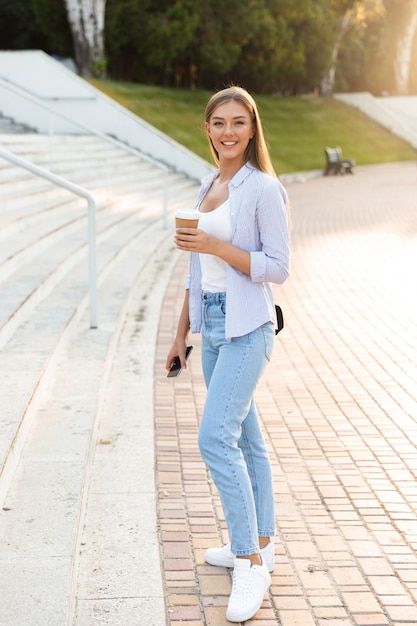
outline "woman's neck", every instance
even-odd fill
[[[219,171],[218,180],[221,184],[228,184],[245,163],[240,163],[236,164],[236,163],[225,164],[220,163]]]

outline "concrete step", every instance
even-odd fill
[[[49,206],[44,210],[24,214],[25,204],[19,205],[19,218],[7,222],[8,213],[3,204],[1,214],[6,213],[6,224],[0,222],[0,236],[3,230],[3,243],[0,260],[0,282],[2,293],[0,312],[0,345],[3,349],[2,355],[10,364],[15,345],[11,339],[16,335],[18,342],[22,340],[23,332],[30,320],[29,337],[25,337],[24,344],[30,352],[30,327],[45,335],[45,328],[51,328],[53,340],[59,335],[54,324],[60,317],[54,318],[53,323],[48,324],[42,313],[42,307],[54,311],[51,298],[60,299],[75,310],[78,302],[87,289],[87,266],[86,211],[82,200],[77,199],[67,205]],[[140,236],[153,226],[162,224],[162,189],[160,184],[147,190],[143,179],[140,191],[131,192],[131,185],[127,183],[125,193],[118,196],[117,200],[98,207],[97,222],[98,268],[102,275],[108,272],[117,257],[121,257]],[[183,177],[172,174],[169,181],[173,197],[170,205],[171,211],[190,194],[195,195],[195,185]],[[2,433],[3,453],[5,444],[10,441],[10,428],[17,431],[20,412],[9,406],[1,412],[8,426]],[[135,157],[136,169],[131,173],[135,180],[142,178],[150,179],[148,163],[143,163]],[[27,194],[22,192],[21,197],[26,199],[26,207],[31,207],[33,196],[30,189]],[[46,359],[52,343],[44,340],[45,351],[42,358]],[[31,397],[31,383],[25,392],[26,399]],[[10,409],[17,421],[13,423],[9,414]],[[0,454],[0,467],[5,456]],[[9,393],[5,385],[4,390],[6,397]],[[35,316],[41,314],[39,323]],[[35,339],[35,351],[39,350]],[[151,168],[159,173],[159,168]]]
[[[60,163],[51,168],[47,157],[35,159],[25,153],[22,157],[71,181],[92,191],[97,190],[115,190],[120,189],[124,190],[127,182],[133,188],[149,187],[153,184],[161,185],[162,173],[160,169],[151,166],[134,155],[129,155],[129,159],[118,162],[116,166],[111,166],[111,162],[104,158],[91,161],[84,160],[78,163]],[[51,188],[48,181],[34,177],[28,172],[23,171],[16,174],[12,167],[2,169],[0,178],[0,182],[2,186],[1,195],[7,200],[21,197],[22,184],[24,184],[26,192],[38,193]]]
[[[1,622],[11,626],[74,624],[85,626],[94,623],[94,602],[86,601],[91,592],[92,562],[97,559],[97,507],[104,506],[109,514],[102,528],[107,538],[113,535],[124,562],[128,562],[131,598],[123,609],[122,624],[160,626],[164,621],[164,601],[159,569],[152,471],[152,379],[154,346],[161,302],[170,271],[178,254],[172,243],[174,209],[195,203],[197,184],[176,174],[169,175],[168,230],[163,227],[161,172],[136,158],[134,167],[127,167],[124,157],[110,166],[123,172],[116,194],[102,194],[97,211],[99,328],[91,331],[88,320],[87,255],[85,202],[41,189],[35,190],[28,180],[20,179],[20,192],[0,204],[0,237],[2,241],[0,267],[1,306],[0,357],[1,387],[0,402],[0,550]],[[110,549],[100,563],[100,578],[126,586],[126,574],[115,577],[114,554]],[[108,446],[99,439],[102,420],[118,429]],[[132,544],[123,544],[119,514],[125,524],[132,525]],[[120,445],[108,465],[99,454],[113,449],[117,440]],[[16,143],[26,149],[31,137],[19,137]],[[91,165],[92,180],[97,180],[100,164]],[[105,486],[111,473],[114,480],[108,493]],[[46,140],[35,138],[34,152]],[[126,469],[114,476],[113,471],[124,465]],[[146,577],[146,587],[134,583]],[[102,591],[111,601],[111,588]],[[149,541],[141,545],[144,530]],[[140,548],[143,559],[136,558]]]
[[[2,300],[0,310],[0,347],[7,342],[18,326],[47,295],[53,290],[64,275],[72,271],[75,264],[87,255],[87,229],[85,211],[79,206],[75,212],[73,208],[69,217],[60,214],[50,218],[47,222],[32,224],[32,228],[24,230],[20,237],[7,240],[2,248],[2,256],[0,260],[0,283],[2,287]],[[97,212],[97,238],[99,266],[109,253],[106,248],[112,250],[117,245],[122,247],[123,236],[127,240],[151,222],[162,222],[162,211],[158,206],[159,202],[154,203],[150,200],[137,209],[131,209],[132,196],[125,198],[129,208],[123,210],[120,202],[104,207]],[[185,190],[189,185],[187,180]],[[18,248],[15,241],[19,241]]]
[[[64,189],[58,188],[39,178],[26,173],[23,178],[16,176],[16,172],[26,171],[11,165],[3,170],[3,177],[10,182],[3,182],[0,188],[1,207],[0,216],[0,240],[9,240],[2,247],[0,255],[0,280],[6,261],[12,261],[16,264],[16,258],[30,255],[28,242],[30,237],[37,241],[37,246],[48,237],[54,236],[55,240],[64,236],[59,232],[64,226],[78,218],[85,202],[78,199],[74,202],[74,196]],[[161,170],[140,159],[134,155],[128,154],[130,167],[126,167],[125,154],[118,149],[116,153],[120,156],[110,169],[121,173],[116,177],[107,177],[105,189],[97,179],[98,166],[91,165],[88,181],[78,172],[73,171],[71,180],[83,184],[95,197],[99,217],[101,207],[113,203],[115,213],[124,213],[129,210],[141,210],[148,202],[160,197],[162,207],[162,179]],[[191,183],[180,176],[169,175],[169,186],[173,196],[183,186],[187,187]],[[76,144],[72,138],[73,151],[77,152]],[[81,161],[78,170],[85,167]],[[18,233],[23,233],[18,237],[12,237]],[[11,262],[8,265],[10,275]],[[37,144],[40,137],[36,136]]]
[[[77,250],[66,250],[61,265],[65,265],[64,269],[60,268],[56,258],[51,260],[48,267],[49,273],[44,277],[42,273],[45,269],[40,262],[36,264],[33,292],[22,301],[22,294],[18,294],[10,306],[17,306],[7,321],[6,328],[3,334],[3,348],[0,353],[1,371],[8,373],[2,384],[2,393],[9,397],[13,396],[14,402],[1,407],[0,414],[0,433],[4,432],[2,424],[6,430],[3,441],[13,441],[10,437],[10,428],[17,432],[21,426],[21,414],[16,408],[19,396],[21,399],[20,406],[24,407],[39,382],[33,379],[35,375],[43,376],[43,369],[68,322],[86,298],[87,287],[86,264],[86,243],[79,245]],[[98,243],[98,273],[100,281],[104,284],[113,267],[135,248],[139,249],[137,254],[143,265],[154,250],[154,244],[150,233],[154,228],[161,229],[156,220],[148,220],[146,224],[130,222],[118,226],[117,238],[107,237]],[[8,461],[10,450],[0,451],[3,465]],[[21,395],[17,392],[16,379],[21,371]],[[31,356],[27,373],[21,360]],[[7,328],[13,324],[13,333]],[[6,291],[6,306],[8,295],[14,296]],[[44,263],[48,260],[45,256]]]
[[[12,118],[4,116],[0,113],[0,134],[5,134],[5,133],[14,135],[18,133],[22,133],[26,134],[30,130],[28,126],[20,123],[15,122]]]
[[[23,442],[19,463],[13,471],[13,481],[5,498],[0,533],[1,557],[0,580],[6,623],[10,626],[25,624],[73,624],[76,613],[91,612],[83,592],[86,584],[91,585],[91,556],[98,529],[115,525],[112,541],[116,541],[122,525],[127,523],[131,528],[132,543],[117,546],[118,558],[129,561],[130,601],[140,601],[143,594],[160,596],[160,605],[148,606],[149,621],[142,621],[133,602],[131,619],[119,623],[159,625],[163,623],[163,600],[159,569],[159,553],[155,537],[156,531],[155,509],[152,505],[153,464],[145,463],[152,449],[149,439],[153,416],[150,407],[152,387],[147,376],[147,396],[137,397],[138,370],[153,372],[152,351],[148,344],[144,352],[137,337],[135,352],[130,354],[130,378],[133,385],[129,392],[129,409],[136,405],[136,411],[126,416],[129,420],[118,433],[120,447],[116,463],[120,465],[124,457],[123,443],[130,449],[129,461],[110,488],[104,486],[103,466],[94,456],[106,445],[108,452],[117,442],[103,443],[98,437],[98,427],[108,404],[117,410],[120,418],[126,399],[123,387],[115,390],[110,373],[115,367],[119,336],[127,318],[135,320],[137,335],[140,324],[138,305],[142,308],[160,304],[161,295],[169,273],[167,269],[175,255],[166,233],[152,229],[152,235],[141,239],[131,250],[145,247],[143,259],[129,253],[107,277],[100,296],[101,325],[98,330],[89,330],[86,316],[75,317],[66,326],[45,367],[35,396],[30,402],[19,434]],[[126,575],[119,577],[113,555],[101,562],[100,577],[107,578],[107,588],[102,592],[111,594],[111,581],[118,585],[126,584]],[[97,505],[103,497],[118,512],[97,526]],[[136,305],[126,304],[132,285],[136,293]],[[146,568],[146,586],[138,584],[141,566]],[[145,528],[152,532],[146,545],[142,545]],[[137,469],[147,466],[147,474],[134,473],[135,464]],[[150,309],[148,316],[155,328],[157,319]],[[152,343],[152,336],[148,334],[144,341]],[[95,621],[81,620],[79,624],[89,624]],[[112,497],[118,479],[120,486]],[[103,495],[97,493],[98,484]]]

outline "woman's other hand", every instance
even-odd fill
[[[176,357],[178,356],[180,360],[181,366],[184,370],[187,367],[186,362],[186,352],[187,344],[185,340],[176,340],[173,345],[167,356],[166,360],[166,364],[165,366],[167,371],[169,371]]]

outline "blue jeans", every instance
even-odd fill
[[[209,470],[219,493],[228,529],[233,554],[241,556],[259,552],[259,536],[274,536],[274,494],[271,468],[254,400],[254,394],[257,383],[272,354],[275,333],[272,323],[267,323],[246,335],[227,341],[225,337],[225,318],[226,294],[204,292],[202,302],[202,355],[203,371],[207,389],[207,395],[199,432],[199,446],[201,455]]]

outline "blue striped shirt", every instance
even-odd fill
[[[232,244],[251,253],[249,276],[229,265],[227,269],[227,299],[225,328],[227,340],[247,334],[268,321],[274,322],[275,318],[274,297],[270,283],[282,284],[289,275],[289,264],[290,258],[288,224],[286,209],[287,195],[281,183],[276,179],[264,173],[247,163],[238,171],[229,184],[229,196],[232,226]],[[187,279],[186,287],[189,291],[189,312],[191,332],[201,332],[201,271],[198,253],[190,253],[190,273]],[[203,178],[195,209],[197,210],[216,177],[218,171]]]

